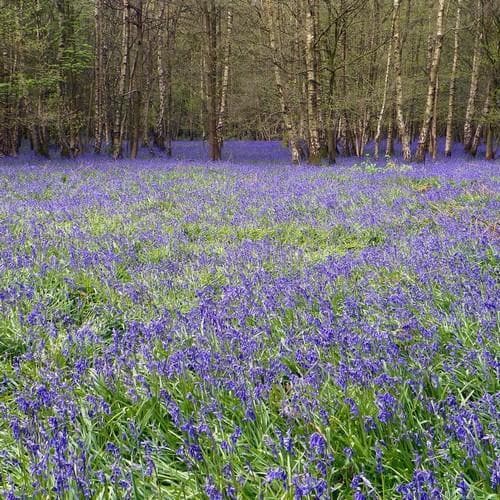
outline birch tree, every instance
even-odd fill
[[[491,81],[489,81],[486,91],[486,95],[484,103],[473,138],[471,144],[469,152],[474,157],[476,156],[484,126],[487,121],[488,114],[490,110],[491,100]]]
[[[332,164],[338,154],[362,156],[368,143],[374,141],[375,157],[381,155],[381,143],[386,138],[386,153],[392,155],[395,140],[401,139],[403,158],[409,160],[411,141],[418,139],[415,159],[437,154],[438,133],[446,136],[445,155],[449,155],[459,131],[466,150],[473,152],[485,141],[487,158],[494,158],[498,132],[498,11],[495,0],[410,0],[184,0],[5,0],[0,11],[0,155],[16,155],[24,144],[45,157],[54,149],[72,158],[89,145],[98,154],[109,144],[112,157],[138,156],[141,146],[154,155],[158,149],[171,156],[174,139],[208,139],[210,158],[219,158],[226,137],[283,139],[290,148],[292,162],[319,163],[325,155]],[[452,19],[449,44],[443,44],[447,11]],[[488,112],[483,116],[488,81],[491,87]],[[459,99],[465,102],[463,111],[458,106]]]
[[[319,76],[317,73],[317,36],[315,27],[318,8],[316,0],[305,0],[305,54],[307,78],[307,109],[308,127],[309,163],[313,164],[317,164],[321,161],[320,152],[319,123],[319,106],[318,108],[319,96],[318,86]]]
[[[101,153],[104,133],[104,94],[105,90],[104,81],[104,69],[103,28],[103,0],[96,0],[94,14],[95,20],[95,60],[94,64],[95,68],[94,79],[95,77],[94,88],[94,150],[97,154]]]
[[[477,97],[479,79],[480,61],[480,54],[482,37],[482,33],[476,33],[476,35],[473,52],[473,58],[469,92],[465,116],[464,125],[463,142],[465,151],[469,152],[472,144],[473,134],[473,127],[472,122],[475,112],[475,104]]]
[[[389,79],[391,71],[393,47],[395,24],[396,9],[394,9],[392,14],[391,31],[391,35],[387,53],[387,61],[384,82],[382,102],[378,117],[376,131],[374,140],[375,144],[374,154],[375,158],[379,158],[379,147],[382,128],[383,120],[386,108],[388,90],[389,88]]]
[[[454,108],[456,89],[456,79],[459,51],[459,35],[461,16],[461,0],[457,0],[456,17],[454,31],[454,45],[453,60],[450,79],[448,103],[448,110],[446,124],[446,130],[445,155],[449,157],[452,153],[453,135],[453,126]]]
[[[133,80],[134,87],[130,92],[130,96],[132,101],[131,106],[130,155],[131,159],[137,158],[141,136],[141,126],[142,122],[141,118],[144,82],[143,73],[143,62],[144,58],[143,49],[144,34],[143,15],[143,0],[136,0],[132,6],[133,14],[132,22],[135,27],[135,59],[133,67]]]
[[[219,143],[219,148],[222,150],[224,138],[224,128],[227,117],[228,95],[230,68],[230,64],[232,41],[233,19],[233,12],[230,5],[227,10],[226,40],[225,45],[223,63],[223,70],[220,97],[220,104],[218,116],[217,131],[217,139]]]
[[[394,23],[393,43],[394,49],[395,92],[395,102],[397,123],[402,146],[402,156],[405,161],[409,161],[411,157],[410,140],[403,112],[403,91],[401,67],[401,52],[402,48],[401,44],[400,25],[400,0],[394,0],[393,8],[395,12]]]
[[[178,24],[181,18],[183,7],[182,2],[176,3],[170,1],[166,3],[159,3],[160,12],[159,16],[160,22],[158,37],[157,58],[158,90],[159,100],[158,113],[155,130],[155,143],[162,151],[166,151],[168,156],[172,156],[172,131],[173,83],[172,79],[173,73],[173,62],[177,33]]]
[[[433,46],[431,62],[429,70],[429,77],[426,102],[422,124],[419,137],[417,149],[415,157],[416,161],[420,162],[424,161],[429,138],[429,133],[435,104],[436,94],[436,87],[443,40],[443,16],[445,4],[445,0],[439,0],[436,24],[436,29]]]
[[[289,107],[289,98],[287,90],[284,83],[279,56],[282,52],[279,48],[277,42],[277,33],[274,4],[272,0],[263,0],[264,17],[267,25],[267,29],[269,37],[269,44],[271,52],[272,62],[275,81],[285,133],[290,146],[292,161],[295,165],[301,162],[301,157],[297,133],[297,129],[292,119]]]
[[[123,142],[125,122],[125,93],[129,69],[129,57],[130,23],[129,19],[130,13],[130,7],[129,0],[122,0],[121,45],[121,60],[119,78],[117,101],[115,105],[113,133],[113,159],[121,158],[123,153]]]

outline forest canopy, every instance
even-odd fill
[[[394,155],[397,140],[404,160],[422,161],[437,154],[439,136],[445,138],[443,153],[448,156],[462,148],[474,157],[482,141],[486,144],[486,159],[494,159],[499,128],[500,14],[496,0],[2,0],[0,12],[0,156],[16,156],[24,143],[43,156],[78,157],[85,149],[120,157],[136,158],[141,147],[171,155],[173,139],[202,139],[208,142],[211,160],[220,160],[225,138],[281,140],[289,146],[293,162],[335,162],[337,154],[364,156],[367,144],[373,143],[374,157]]]

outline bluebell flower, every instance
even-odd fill
[[[379,393],[377,395],[376,402],[379,409],[378,419],[383,423],[388,423],[393,418],[396,407],[397,402],[395,398],[389,393]]]
[[[497,490],[500,486],[500,458],[497,458],[494,462],[490,470],[491,475],[490,480],[491,486],[493,490]]]
[[[345,398],[344,401],[349,407],[352,416],[357,416],[359,415],[359,411],[358,407],[355,402],[352,398]]]
[[[311,435],[309,439],[309,445],[311,450],[317,455],[324,456],[326,452],[327,443],[324,437],[320,433],[316,432]]]
[[[210,500],[223,500],[223,496],[221,492],[215,485],[213,481],[212,477],[209,476],[205,481],[204,490],[209,499]]]
[[[204,457],[203,458],[203,453],[200,446],[196,444],[189,444],[188,447],[188,451],[190,456],[197,461],[203,461]]]
[[[270,469],[267,471],[265,481],[268,482],[279,481],[283,483],[283,485],[286,485],[287,481],[287,474],[283,469],[279,468],[273,468],[275,469]]]

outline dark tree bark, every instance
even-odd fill
[[[305,0],[305,53],[307,80],[307,108],[308,130],[308,143],[309,155],[308,160],[310,164],[319,164],[321,160],[320,147],[319,124],[319,92],[318,88],[319,76],[317,72],[318,68],[316,62],[318,58],[317,54],[318,50],[317,37],[315,28],[316,24],[316,18],[318,10],[316,0]]]
[[[135,26],[136,32],[135,36],[136,56],[134,67],[134,84],[135,88],[132,89],[131,97],[132,101],[131,108],[131,118],[132,122],[130,144],[130,156],[133,160],[137,157],[142,133],[141,127],[142,121],[141,117],[142,109],[143,85],[143,20],[143,0],[136,0],[133,9],[134,13],[133,22]]]
[[[217,29],[218,13],[215,0],[204,0],[202,6],[205,28],[206,50],[206,83],[207,105],[207,120],[208,140],[210,151],[210,160],[217,161],[221,160],[221,151],[217,133],[218,113],[219,109],[217,95],[218,56],[217,37]]]
[[[103,0],[95,0],[95,80],[94,85],[95,89],[94,94],[94,149],[95,153],[100,154],[102,149],[102,145],[104,137],[104,62],[103,37]]]

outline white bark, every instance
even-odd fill
[[[95,34],[96,38],[95,45],[95,80],[94,125],[94,137],[95,141],[94,146],[94,150],[96,153],[100,153],[102,148],[103,134],[103,128],[104,76],[103,48],[102,29],[102,0],[96,0],[95,5]]]
[[[449,90],[448,111],[446,125],[446,131],[445,156],[451,156],[453,137],[453,125],[454,107],[456,88],[456,76],[458,63],[459,47],[459,35],[461,12],[461,0],[457,1],[456,19],[454,31],[454,51]]]
[[[305,53],[307,80],[307,105],[308,127],[309,153],[309,163],[316,164],[320,162],[320,145],[319,134],[318,111],[318,79],[315,53],[316,49],[315,22],[314,17],[316,13],[315,0],[305,0]]]
[[[395,101],[396,105],[396,113],[397,123],[402,145],[402,153],[404,161],[409,161],[411,158],[410,142],[406,124],[403,113],[403,92],[401,70],[401,42],[399,22],[400,16],[400,0],[394,0],[395,20],[395,26],[393,39],[394,51],[394,61],[395,79],[396,97]]]
[[[122,0],[122,29],[121,52],[121,58],[118,93],[118,103],[116,104],[114,121],[113,136],[113,155],[114,159],[122,157],[122,147],[124,131],[124,103],[128,69],[129,53],[130,26],[129,19],[129,0]]]
[[[472,156],[476,156],[478,147],[479,147],[483,127],[487,119],[488,114],[490,109],[491,99],[491,91],[490,93],[491,85],[491,81],[490,81],[487,88],[486,92],[486,96],[483,108],[481,114],[471,145],[470,152]]]
[[[469,151],[471,147],[473,138],[472,127],[472,122],[475,112],[475,102],[477,97],[480,63],[480,45],[482,38],[482,33],[476,36],[473,53],[473,58],[470,87],[464,123],[464,147],[465,151]]]
[[[289,142],[292,155],[292,162],[295,164],[300,163],[300,155],[296,132],[293,122],[290,115],[288,103],[288,98],[286,94],[281,72],[278,56],[278,52],[276,26],[274,15],[273,0],[263,0],[263,6],[269,34],[269,40],[272,58],[275,82],[279,99],[282,118],[287,138]]]
[[[434,45],[431,62],[429,70],[429,78],[426,102],[422,124],[416,154],[416,160],[421,162],[425,160],[425,156],[429,137],[429,133],[433,114],[434,102],[436,95],[436,86],[441,53],[443,41],[443,17],[445,2],[444,0],[439,0],[436,24],[436,32],[434,40]]]
[[[230,7],[227,12],[227,22],[226,41],[223,65],[223,70],[221,90],[220,104],[217,130],[217,134],[220,147],[222,148],[224,131],[227,114],[227,108],[228,94],[230,70],[230,63],[232,40],[233,18],[233,14]]]
[[[395,22],[395,15],[396,11],[394,11],[393,14],[391,29],[391,37],[388,48],[386,69],[384,81],[384,87],[382,103],[378,117],[375,138],[375,150],[374,154],[375,158],[379,158],[379,146],[382,127],[383,119],[385,113],[389,83],[389,79],[391,68],[392,60],[393,42]]]

